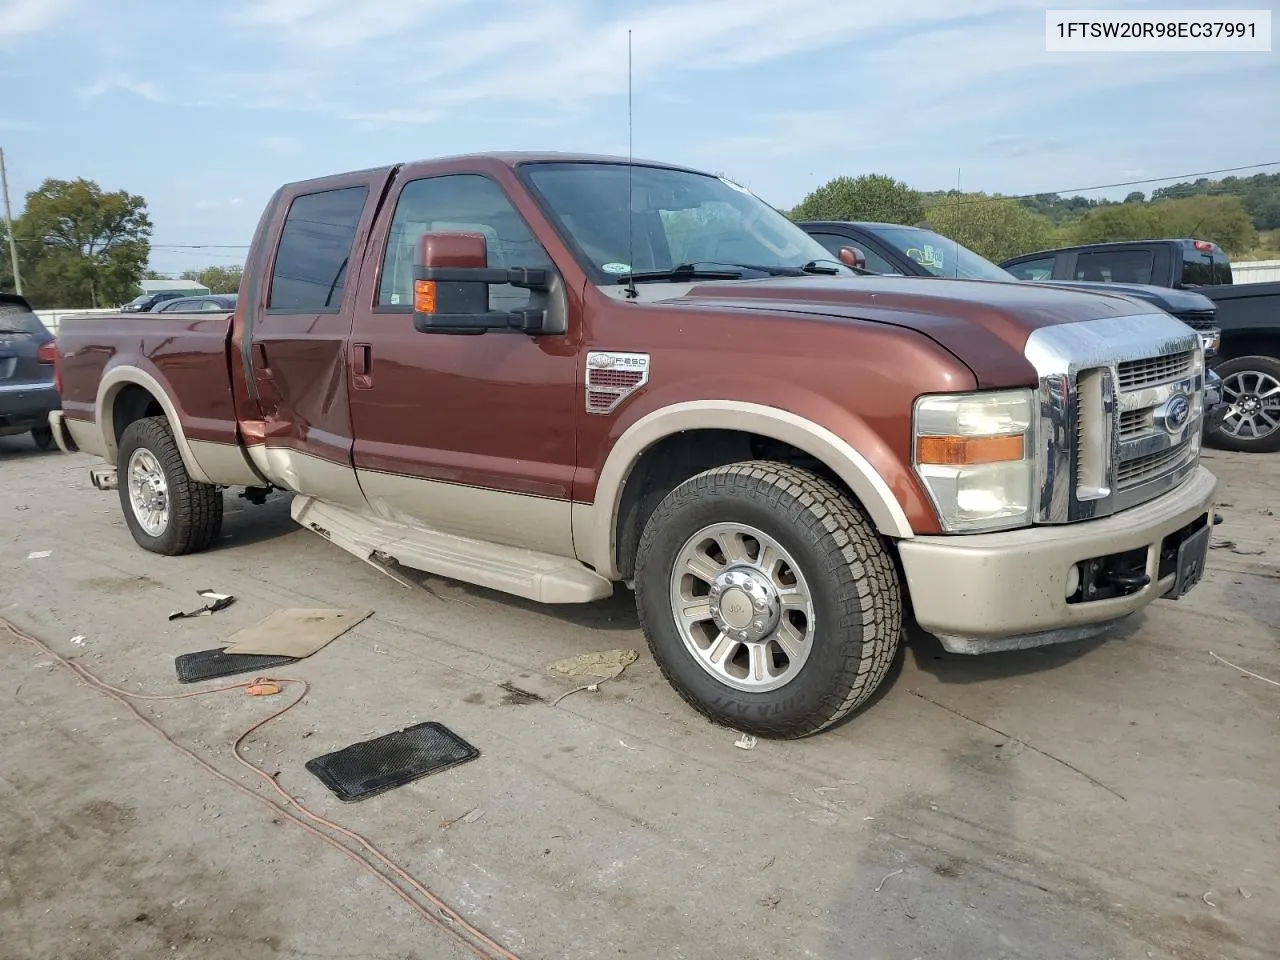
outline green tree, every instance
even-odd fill
[[[922,219],[923,209],[920,193],[901,182],[881,174],[868,174],[853,178],[845,176],[835,178],[812,192],[789,213],[793,220],[827,220],[872,221],[901,224],[914,224]]]
[[[238,292],[240,285],[243,268],[239,265],[229,267],[215,265],[196,270],[190,270],[182,273],[182,279],[195,281],[208,288],[212,294],[228,294]]]
[[[1067,240],[1072,243],[1093,243],[1125,240],[1152,239],[1169,236],[1167,223],[1163,214],[1163,203],[1128,203],[1094,207],[1067,228]]]
[[[1209,240],[1219,245],[1230,255],[1238,255],[1251,248],[1257,243],[1258,235],[1240,197],[1223,195],[1209,196],[1202,195],[1162,201],[1158,205],[1167,236]]]
[[[1124,199],[1123,203],[1144,203],[1146,198],[1145,194],[1141,191],[1132,191]]]
[[[95,307],[118,304],[132,297],[145,268],[150,248],[151,225],[144,198],[123,191],[104,192],[96,183],[82,179],[70,181],[47,179],[38,189],[27,194],[24,213],[14,221],[14,235],[22,241],[21,264],[25,288],[34,304],[53,307]]]
[[[1021,254],[1052,247],[1056,240],[1054,225],[1047,215],[1034,212],[1014,199],[979,194],[958,194],[928,207],[926,214],[929,226],[937,232],[996,262]]]

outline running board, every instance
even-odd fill
[[[386,557],[403,566],[455,579],[544,603],[584,603],[611,597],[614,584],[577,561],[524,549],[460,537],[395,522],[299,494],[293,500],[290,513],[296,522],[383,571]]]

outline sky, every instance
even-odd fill
[[[281,183],[332,173],[472,151],[547,149],[626,155],[628,147],[628,29],[631,33],[634,156],[685,164],[732,177],[784,210],[833,176],[883,172],[921,189],[1050,192],[1280,160],[1280,53],[1046,53],[1044,3],[1015,0],[803,0],[215,0],[0,0],[0,135],[15,204],[46,178],[84,178],[146,197],[154,226],[151,266],[163,272],[241,262],[263,204]],[[1275,8],[1275,0],[1093,2],[1091,8],[1166,9]],[[1087,194],[1123,197],[1130,187]]]

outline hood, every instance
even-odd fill
[[[1152,285],[1088,281],[1053,281],[1040,281],[1049,286],[1083,290],[1092,292],[1109,293],[1136,298],[1155,305],[1172,314],[1180,314],[1215,311],[1216,307],[1208,297],[1196,292]]]
[[[800,315],[822,320],[886,324],[912,330],[928,337],[966,364],[984,389],[1034,383],[1034,373],[1023,352],[1028,338],[1034,330],[1059,324],[1145,314],[1161,315],[1161,309],[1130,297],[1037,283],[934,279],[926,283],[907,277],[834,277],[817,276],[699,284],[689,289],[679,302],[686,307]]]

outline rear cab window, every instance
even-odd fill
[[[1186,286],[1204,286],[1233,283],[1229,259],[1221,249],[1216,247],[1211,251],[1199,251],[1189,244],[1183,244],[1181,283]]]

